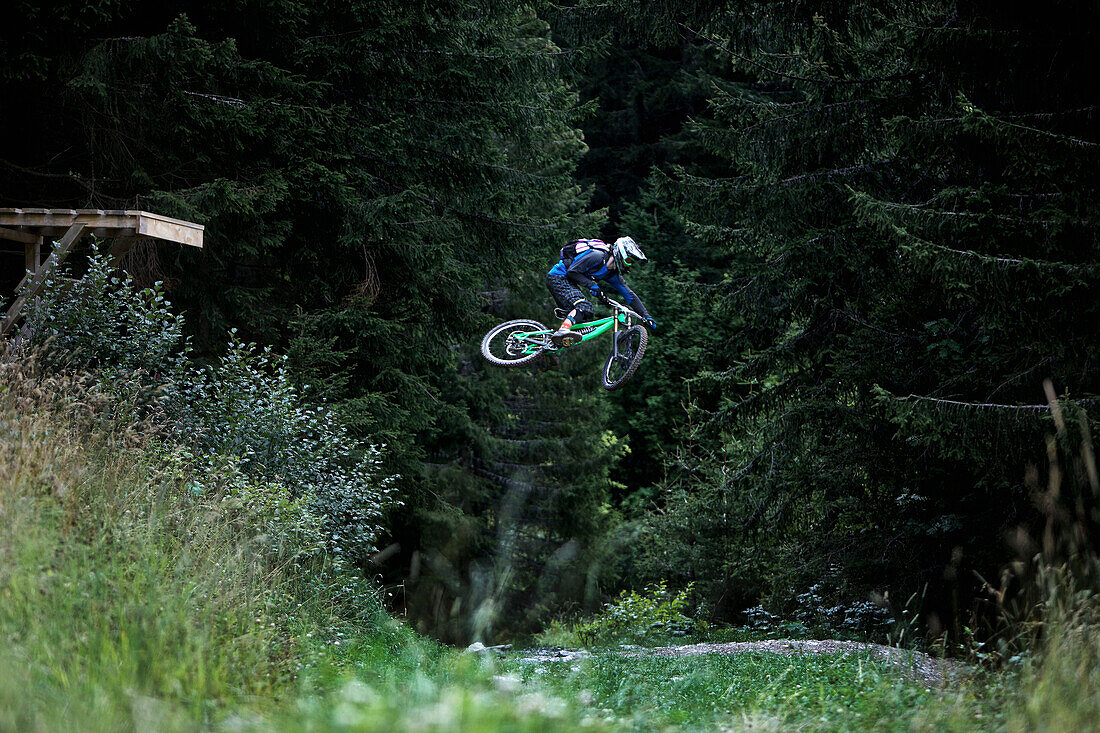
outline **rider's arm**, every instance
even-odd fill
[[[626,301],[626,305],[634,310],[644,318],[649,318],[648,312],[640,299],[622,280],[618,274],[613,274],[603,280],[608,283],[624,297]]]

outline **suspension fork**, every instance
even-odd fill
[[[623,315],[622,311],[616,309],[614,317],[614,321],[613,334],[612,338],[613,342],[612,353],[613,359],[619,359],[618,339],[618,335],[620,323],[620,319]]]

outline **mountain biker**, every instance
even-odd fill
[[[570,346],[580,341],[580,335],[569,333],[574,326],[594,319],[594,309],[581,290],[586,290],[596,299],[606,305],[611,304],[599,283],[610,286],[625,298],[626,305],[643,317],[648,328],[655,329],[656,324],[637,295],[623,282],[622,275],[634,264],[648,259],[631,237],[619,237],[611,247],[600,240],[576,240],[562,249],[562,259],[547,273],[547,286],[560,309],[568,313],[559,328],[550,338],[556,346]]]

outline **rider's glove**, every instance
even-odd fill
[[[650,330],[654,330],[658,327],[656,321],[652,318],[646,318],[644,322]]]
[[[599,288],[593,288],[592,290],[593,294],[597,299],[600,302],[605,305],[610,306],[612,305],[611,301],[607,295]]]

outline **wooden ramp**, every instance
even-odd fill
[[[55,209],[35,208],[0,208],[0,238],[24,244],[26,274],[15,290],[17,294],[23,291],[8,310],[0,324],[0,336],[6,335],[20,317],[23,304],[40,290],[46,279],[64,260],[81,237],[88,235],[114,240],[109,254],[117,260],[124,255],[138,238],[153,238],[202,248],[204,227],[194,223],[136,210]],[[41,261],[43,241],[60,236],[45,262]]]

